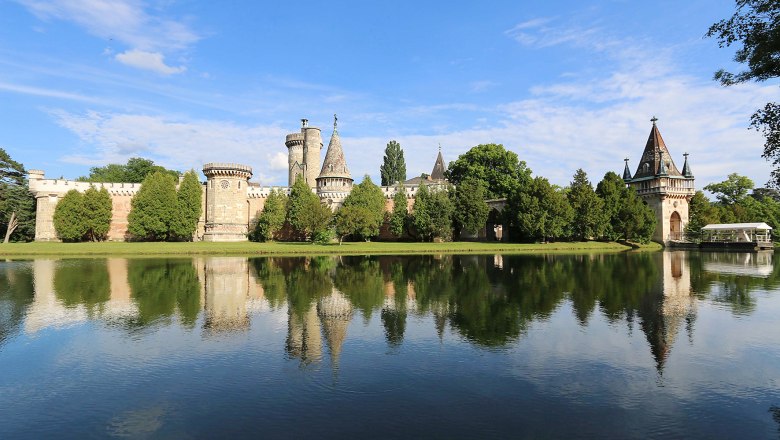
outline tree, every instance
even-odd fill
[[[486,190],[482,182],[471,177],[466,177],[452,192],[452,202],[454,210],[453,214],[454,226],[459,232],[464,231],[470,234],[476,234],[480,228],[484,228],[489,214],[489,207],[485,201],[486,197]]]
[[[93,186],[90,186],[83,195],[83,206],[84,212],[83,216],[85,224],[85,237],[90,241],[100,241],[104,240],[109,230],[112,216],[112,208],[113,208],[111,196],[105,188],[98,190]]]
[[[428,201],[428,205],[431,215],[431,222],[430,229],[432,233],[432,238],[437,237],[447,241],[452,240],[453,225],[452,216],[453,218],[454,208],[447,189],[439,188],[431,192]]]
[[[624,187],[621,192],[620,206],[617,212],[617,221],[614,226],[616,232],[619,232],[618,239],[621,235],[626,241],[636,241],[642,243],[646,243],[650,241],[655,231],[657,221],[653,211],[638,195],[633,187]]]
[[[163,166],[155,165],[152,160],[135,157],[129,159],[125,165],[115,164],[111,164],[101,167],[92,167],[88,176],[79,177],[77,180],[91,182],[119,182],[138,183],[143,182],[146,177],[151,174],[158,171],[167,173],[177,179],[180,174],[178,171],[165,169]]]
[[[737,173],[731,173],[725,181],[717,183],[713,183],[705,186],[704,189],[711,192],[722,205],[732,205],[740,203],[747,197],[748,193],[754,186],[753,181],[747,177],[738,175]]]
[[[689,221],[685,228],[686,237],[691,240],[699,240],[702,236],[702,228],[708,224],[720,223],[720,216],[718,210],[712,204],[702,191],[696,191],[689,203]]]
[[[396,193],[393,197],[393,209],[390,217],[389,224],[390,232],[397,237],[402,237],[406,229],[409,215],[408,213],[407,196],[403,185],[399,184]]]
[[[612,171],[606,173],[604,177],[598,184],[596,190],[596,194],[604,201],[604,237],[610,240],[617,240],[621,234],[618,227],[618,215],[621,207],[624,202],[625,189],[626,185],[622,178]]]
[[[763,81],[780,76],[780,3],[773,0],[736,0],[736,12],[728,19],[721,20],[710,27],[706,35],[717,39],[719,47],[728,47],[735,43],[741,45],[735,52],[734,61],[748,65],[746,69],[736,74],[720,69],[715,74],[713,78],[725,86],[751,81]],[[751,127],[764,135],[765,139],[763,157],[771,161],[775,168],[772,172],[770,185],[780,188],[780,122],[780,105],[771,101],[762,109],[757,110],[751,117]]]
[[[184,176],[179,186],[177,193],[177,199],[178,211],[172,226],[172,234],[181,240],[188,241],[192,241],[195,232],[202,212],[202,186],[195,171],[190,169]]]
[[[342,209],[356,207],[362,209],[359,211],[351,210],[349,216],[354,217],[359,212],[366,216],[365,220],[361,222],[362,226],[360,230],[346,235],[358,235],[362,240],[367,240],[378,235],[385,216],[385,199],[381,189],[373,183],[367,174],[361,183],[353,187],[350,193],[343,202]]]
[[[432,215],[430,203],[430,194],[426,185],[420,185],[415,196],[415,202],[410,217],[410,222],[418,238],[425,241],[431,240],[433,237],[433,233],[431,224],[432,220]]]
[[[284,225],[287,209],[288,198],[281,190],[273,189],[266,200],[262,211],[257,220],[254,231],[251,235],[254,241],[266,241],[273,240],[274,236]]]
[[[83,194],[74,189],[67,192],[60,201],[56,205],[53,217],[54,226],[58,236],[61,240],[73,242],[82,240],[86,233],[88,228],[86,211],[84,205],[84,198]]]
[[[305,240],[313,239],[317,233],[326,231],[332,214],[329,208],[322,205],[318,197],[312,191],[301,175],[299,175],[292,186],[289,199],[286,219],[297,234]]]
[[[131,204],[131,210],[128,216],[128,232],[137,239],[156,241],[165,241],[175,239],[173,229],[178,213],[178,202],[174,178],[171,174],[160,171],[156,171],[145,178],[140,189],[133,198]]]
[[[387,145],[385,151],[385,155],[383,161],[383,165],[380,166],[381,182],[382,187],[392,185],[397,182],[403,183],[406,179],[406,166],[403,151],[399,143],[392,139]]]
[[[565,236],[567,228],[570,224],[573,216],[573,211],[564,193],[552,185],[544,177],[536,177],[528,187],[517,190],[508,200],[506,209],[510,224],[517,227],[521,237],[530,241],[553,239]]]
[[[0,232],[11,241],[30,241],[34,239],[35,233],[35,198],[28,188],[28,183],[26,177],[26,170],[22,164],[13,160],[4,149],[0,148]]]
[[[525,161],[520,161],[515,153],[507,150],[500,144],[485,144],[475,146],[449,165],[446,175],[450,182],[456,186],[468,177],[473,178],[484,183],[488,198],[497,198],[506,197],[519,187],[531,183],[531,170],[527,168]]]
[[[372,236],[375,231],[374,227],[373,216],[369,209],[359,206],[344,206],[335,213],[335,229],[339,239],[340,244],[346,236],[353,235],[357,236],[367,241]]]
[[[573,180],[570,185],[568,196],[569,201],[574,211],[574,216],[572,224],[572,231],[574,236],[581,240],[586,240],[592,238],[600,237],[602,232],[604,223],[603,202],[595,192],[586,174],[582,169],[578,169],[575,174]]]

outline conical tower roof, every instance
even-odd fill
[[[622,177],[624,181],[628,181],[632,179],[632,178],[628,164],[629,159],[627,157],[625,160],[624,158],[625,164],[623,175],[623,177]]]
[[[693,176],[692,172],[688,163],[688,158],[689,154],[687,152],[682,155],[685,157],[685,160],[682,172],[683,176],[687,178],[692,178]]]
[[[653,125],[641,159],[633,179],[656,176],[665,169],[665,175],[672,176],[682,176],[673,161],[672,158],[656,124],[657,118],[651,118]]]
[[[444,180],[445,178],[444,173],[446,169],[444,164],[443,157],[441,151],[441,146],[439,146],[439,150],[437,158],[430,176],[431,180]]]
[[[333,133],[330,140],[322,168],[318,178],[346,178],[352,180],[350,172],[348,170],[339,135],[337,129],[337,118],[334,114],[334,126]]]

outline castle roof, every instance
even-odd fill
[[[445,169],[443,158],[441,152],[441,148],[440,146],[437,158],[430,176],[431,180],[444,180],[445,178],[444,174],[446,167]]]
[[[318,178],[346,178],[352,180],[350,172],[348,170],[345,158],[337,128],[337,119],[334,114],[334,129],[328,147],[321,171]]]
[[[653,125],[641,159],[636,172],[633,177],[635,179],[655,176],[661,174],[681,177],[682,175],[677,168],[661,135],[656,124],[657,118],[651,119]]]

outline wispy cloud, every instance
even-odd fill
[[[543,48],[568,43],[582,44],[586,42],[590,42],[592,38],[600,33],[599,28],[584,28],[572,26],[552,26],[555,18],[537,18],[522,22],[504,32],[505,35],[513,39],[522,45],[534,48]]]
[[[10,83],[0,82],[0,90],[21,94],[75,101],[96,104],[105,104],[105,101],[101,99],[81,94],[58,90],[53,89],[36,87]]]
[[[477,93],[485,91],[498,85],[496,82],[489,80],[482,80],[478,81],[475,81],[470,84],[470,91]]]
[[[185,70],[181,67],[173,67],[165,64],[164,59],[166,54],[187,49],[201,38],[185,23],[148,13],[141,1],[133,0],[16,0],[40,19],[45,20],[57,19],[71,22],[81,27],[94,36],[126,45],[129,49],[116,55],[116,60],[129,66],[153,71],[164,74],[180,73]]]

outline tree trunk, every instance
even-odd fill
[[[8,243],[10,237],[17,227],[18,225],[18,220],[17,220],[15,212],[12,212],[8,225],[4,240],[4,243]]]

